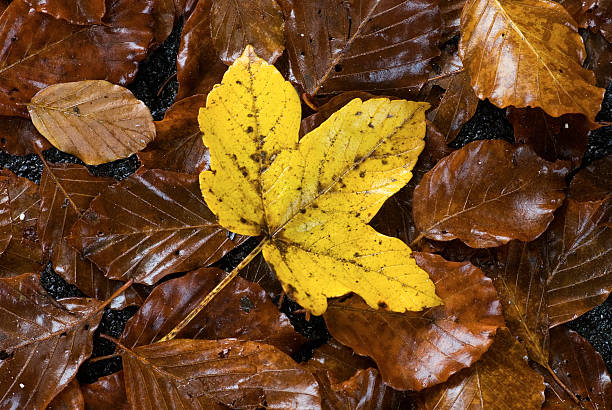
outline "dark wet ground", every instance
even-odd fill
[[[161,120],[165,111],[172,103],[178,87],[175,75],[175,62],[179,39],[178,27],[166,42],[151,55],[141,66],[135,81],[128,87],[136,96],[147,104],[156,120]],[[513,131],[505,116],[505,111],[494,106],[487,101],[481,101],[474,117],[465,124],[453,145],[458,148],[473,140],[499,138],[513,142]],[[568,326],[590,341],[603,357],[609,369],[612,369],[612,300],[608,299],[605,303],[570,323]],[[295,360],[308,357],[312,349],[325,342],[329,336],[322,318],[312,317],[309,323],[302,314],[292,314],[301,307],[292,302],[285,301],[281,309],[288,314],[297,330],[306,336],[309,340],[303,350],[296,355]],[[19,175],[38,182],[42,171],[42,162],[34,155],[20,157],[12,156],[0,151],[0,167],[7,168]],[[588,150],[583,161],[585,165],[612,152],[612,126],[599,129],[592,133]],[[136,308],[128,308],[121,311],[107,309],[96,334],[103,332],[118,339],[126,322],[135,312]],[[80,382],[93,382],[99,377],[115,372],[121,368],[121,361],[119,357],[90,364],[84,364],[78,375]],[[133,157],[90,168],[92,173],[123,179],[135,171],[139,165],[137,158]],[[43,286],[56,298],[82,295],[76,287],[69,285],[48,267],[41,275]],[[228,255],[219,263],[224,269],[232,269],[255,245],[247,241],[242,248]],[[113,344],[96,336],[94,340],[94,357],[113,353]],[[598,120],[612,121],[612,84],[609,88]],[[74,157],[53,149],[45,152],[46,159],[52,162],[81,162]]]

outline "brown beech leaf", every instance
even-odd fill
[[[581,113],[592,123],[600,109],[605,89],[596,87],[594,73],[581,67],[586,55],[584,45],[571,17],[560,4],[547,0],[469,0],[463,9],[461,21],[461,36],[459,51],[464,64],[471,74],[471,83],[480,99],[487,98],[501,108],[511,105],[520,108],[528,106],[541,108],[555,118],[568,113]]]
[[[339,2],[332,0],[280,0],[286,22],[285,34],[291,69],[297,81],[308,94],[332,94],[344,91],[360,90],[381,93],[396,93],[417,92],[427,78],[428,61],[439,54],[438,44],[441,23],[437,1],[429,0],[360,0],[348,2]]]
[[[104,191],[90,203],[90,207],[72,229],[70,242],[101,269],[108,278],[123,280],[133,278],[136,282],[151,285],[170,273],[186,271],[213,263],[242,241],[243,237],[236,238],[216,223],[215,217],[207,207],[201,194],[197,176],[160,170],[147,170],[135,174]]]
[[[549,351],[549,339],[548,300],[546,289],[546,275],[541,268],[544,264],[537,245],[518,241],[512,241],[497,251],[497,263],[490,272],[501,302],[507,326],[513,335],[519,338],[526,348],[530,358],[545,367],[548,367]]]
[[[459,33],[460,29],[460,20],[462,9],[466,1],[467,0],[439,0],[439,4],[442,21],[442,28],[443,26],[441,44],[449,40]]]
[[[202,136],[197,118],[200,107],[205,106],[206,97],[202,95],[196,95],[179,101],[173,105],[166,111],[163,121],[156,121],[155,125],[157,134],[155,139],[138,156],[144,167],[160,169],[164,169],[192,174],[198,174],[209,167],[209,152],[202,142]]]
[[[98,311],[101,303],[90,299],[69,298],[57,301],[47,294],[41,286],[37,274],[25,274],[12,278],[0,280],[0,408],[21,408],[26,409],[45,408],[54,397],[63,390],[74,377],[81,363],[89,357],[92,351],[92,337],[102,317],[102,310]]]
[[[297,364],[288,356],[269,345],[232,339],[212,340],[197,340],[178,339],[125,350],[122,354],[127,395],[132,408],[144,409],[175,408],[219,409],[228,407],[235,408],[294,408],[319,409],[321,400],[317,383],[312,375]]]
[[[579,201],[596,201],[604,199],[608,197],[612,191],[612,155],[607,155],[609,156],[593,162],[579,172],[571,181],[568,196],[573,199]]]
[[[95,383],[82,385],[81,388],[87,410],[106,410],[110,409],[119,410],[126,410],[130,409],[126,394],[123,371],[99,378]]]
[[[458,238],[471,247],[493,247],[502,245],[513,239],[529,241],[539,236],[553,219],[553,212],[563,203],[565,182],[564,178],[568,171],[565,162],[550,163],[541,159],[527,146],[514,147],[503,140],[485,140],[470,143],[441,160],[434,168],[425,175],[414,191],[413,213],[416,226],[421,235],[434,240],[447,241]]]
[[[23,0],[14,0],[0,18],[0,42],[3,46],[0,55],[0,115],[28,116],[25,104],[40,90],[50,85],[69,81],[104,79],[116,84],[126,84],[134,78],[138,64],[147,54],[147,49],[152,37],[152,22],[150,2],[126,0],[109,1],[104,24],[84,26],[73,25],[64,20],[57,19],[44,13],[30,12],[30,6]]]
[[[15,276],[25,273],[38,272],[42,267],[42,250],[36,229],[39,212],[40,197],[38,185],[25,178],[19,177],[7,170],[2,170],[0,174],[0,184],[8,184],[8,196],[11,218],[12,236],[8,246],[0,256],[0,278]]]
[[[275,0],[252,0],[244,2],[238,2],[234,0],[218,0],[213,2],[211,20],[214,47],[219,52],[219,57],[225,64],[230,65],[240,56],[247,45],[252,45],[257,55],[271,64],[275,62],[284,50],[284,38],[283,34],[284,22],[282,11]]]
[[[5,177],[0,177],[0,256],[6,250],[10,243],[12,238],[12,219],[9,192],[9,179]]]
[[[612,44],[607,41],[601,34],[585,31],[584,36],[585,45],[588,57],[585,63],[585,67],[594,71],[598,86],[605,88],[612,82],[612,64],[609,63],[612,61]]]
[[[545,269],[547,274],[548,300],[550,327],[570,321],[605,301],[612,290],[612,259],[609,255],[612,250],[612,229],[609,225],[612,211],[609,197],[598,201],[578,202],[570,198],[541,240],[546,249]]]
[[[129,90],[102,80],[88,80],[76,82],[52,85],[37,93],[28,105],[28,110],[36,127],[47,139],[50,143],[60,150],[74,155],[88,164],[96,165],[127,157],[143,149],[155,136],[155,127],[150,111],[143,102],[135,98]]]
[[[152,4],[154,21],[154,41],[159,44],[160,44],[168,37],[172,30],[175,23],[183,16],[190,13],[198,0],[153,0]]]
[[[418,265],[429,273],[436,286],[436,292],[443,301],[445,305],[421,312],[408,312],[403,314],[371,309],[357,296],[331,303],[324,317],[329,330],[334,338],[354,349],[357,353],[370,356],[377,364],[386,383],[398,390],[420,390],[445,381],[453,374],[475,362],[491,345],[496,329],[504,324],[500,305],[493,284],[479,269],[468,263],[449,262],[437,255],[422,253],[413,253]]]
[[[47,410],[85,410],[85,405],[80,386],[76,379],[73,379],[52,401],[47,407]]]
[[[580,27],[584,28],[591,27],[598,28],[607,41],[612,42],[612,1],[608,0],[561,0],[558,2],[563,5],[576,21]]]
[[[237,277],[176,336],[180,338],[215,339],[234,338],[269,344],[288,354],[296,353],[305,340],[301,335],[295,332],[288,318],[278,310],[260,286]],[[130,348],[154,343],[174,329],[228,273],[215,268],[204,268],[189,273],[180,278],[170,280],[156,287],[139,310],[128,322],[121,338],[122,344]]]
[[[47,140],[38,132],[30,120],[18,117],[0,117],[0,149],[12,155],[23,155],[37,153],[52,147]]]
[[[550,365],[560,379],[580,400],[580,408],[598,410],[608,409],[612,407],[612,385],[609,373],[601,356],[590,344],[577,333],[562,326],[551,329],[551,352]],[[561,387],[544,373],[548,387],[546,391],[546,401],[543,408],[548,410],[559,409],[578,408],[575,403]]]
[[[545,386],[542,376],[529,367],[526,359],[525,352],[521,345],[505,330],[500,329],[491,348],[475,364],[453,376],[446,382],[428,389],[421,393],[421,403],[419,408],[426,409],[509,409],[540,409],[544,400],[544,392]]]
[[[102,19],[106,10],[105,0],[24,0],[38,12],[45,13],[59,19],[64,19],[70,23],[80,25],[99,24],[103,24]]]
[[[215,49],[212,38],[211,19],[212,0],[200,0],[182,30],[182,37],[179,48],[177,60],[177,77],[179,84],[179,89],[176,97],[177,101],[196,94],[208,94],[215,84],[220,83],[227,66],[221,62]]]
[[[68,282],[77,286],[85,295],[101,300],[107,299],[124,283],[107,279],[101,271],[91,262],[85,259],[68,243],[67,238],[72,227],[87,209],[92,199],[114,182],[112,178],[95,177],[90,174],[85,166],[73,164],[45,164],[40,183],[40,216],[38,220],[38,236],[45,253],[50,256],[53,269]],[[135,287],[131,287],[111,302],[111,308],[117,309],[136,304],[141,304],[144,300]]]
[[[316,375],[317,370],[332,374],[335,380],[341,382],[350,379],[359,370],[375,367],[375,364],[369,357],[356,354],[351,348],[339,343],[334,339],[330,339],[327,343],[319,347],[314,351],[312,357],[303,365]]]
[[[587,148],[589,131],[595,127],[581,114],[566,114],[560,117],[552,117],[548,115],[540,108],[520,108],[508,107],[506,117],[514,127],[515,142],[529,145],[541,157],[549,161],[554,161],[559,159],[571,161],[573,169],[581,165],[582,158]]]

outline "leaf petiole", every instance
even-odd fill
[[[265,238],[220,282],[216,286],[185,318],[166,335],[157,342],[169,341],[176,337],[178,333],[186,327],[213,299],[219,293],[236,277],[241,270],[245,267],[259,254],[263,247],[267,242],[269,238]]]

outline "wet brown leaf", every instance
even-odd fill
[[[447,241],[458,238],[471,247],[496,247],[514,239],[529,241],[539,236],[553,219],[553,213],[562,203],[564,196],[563,189],[565,185],[564,178],[568,171],[565,162],[551,163],[538,158],[532,150],[525,146],[514,147],[503,140],[486,140],[473,142],[445,157],[430,171],[423,178],[414,191],[413,213],[417,229],[427,238],[442,241]]]
[[[408,312],[403,314],[371,309],[357,296],[331,303],[324,317],[329,330],[334,338],[354,349],[357,353],[370,356],[377,364],[386,383],[398,390],[420,390],[445,381],[453,374],[475,362],[491,345],[496,329],[504,324],[500,305],[493,284],[479,269],[468,263],[449,262],[437,255],[422,253],[414,253],[418,265],[427,271],[436,285],[436,292],[445,305],[420,312]]]
[[[17,277],[0,280],[0,408],[45,408],[54,397],[63,390],[74,377],[81,363],[89,357],[92,351],[92,336],[102,317],[102,311],[97,312],[100,302],[89,299],[70,298],[57,301],[50,297],[41,286],[37,274],[26,274]]]
[[[79,383],[74,378],[52,401],[47,407],[47,410],[85,410],[85,404]]]
[[[12,222],[9,192],[9,179],[5,177],[0,177],[0,256],[6,250],[10,243],[12,238]]]
[[[175,23],[182,17],[189,14],[198,0],[153,0],[152,5],[154,21],[154,41],[159,44],[160,44],[168,37],[172,30]]]
[[[227,66],[219,59],[212,40],[211,18],[212,0],[200,0],[182,30],[182,36],[177,59],[177,77],[179,84],[179,89],[176,97],[177,101],[196,94],[208,94],[215,84],[220,83]]]
[[[319,409],[321,400],[317,383],[312,375],[298,366],[290,357],[268,345],[231,339],[213,340],[191,340],[179,339],[135,348],[122,353],[128,400],[134,409],[158,409],[166,406],[209,409],[232,408],[296,408]]]
[[[138,156],[144,167],[160,169],[164,169],[192,174],[198,174],[209,167],[209,152],[202,142],[202,136],[197,118],[200,107],[205,106],[206,97],[202,95],[196,95],[179,101],[173,105],[166,111],[163,121],[155,122],[157,134],[155,139]]]
[[[28,116],[25,104],[40,90],[50,85],[69,81],[104,79],[116,84],[126,84],[134,78],[138,62],[145,58],[152,35],[152,22],[150,1],[142,1],[120,0],[109,2],[103,25],[77,26],[42,13],[29,12],[30,6],[23,0],[14,0],[0,18],[0,42],[3,46],[0,56],[0,115]]]
[[[41,152],[51,147],[47,140],[38,132],[33,124],[28,120],[18,117],[0,117],[0,149],[12,155],[23,155]]]
[[[99,24],[103,24],[102,19],[106,10],[105,0],[24,0],[38,12],[44,13],[59,19],[63,19],[70,23],[80,25]]]
[[[127,157],[145,148],[147,144],[155,138],[155,128],[151,114],[147,106],[141,101],[137,100],[129,90],[102,80],[84,81],[52,85],[37,93],[28,105],[28,110],[37,129],[53,145],[62,151],[75,155],[87,164],[96,165]]]
[[[550,228],[541,239],[546,252],[545,268],[547,275],[549,317],[551,327],[570,321],[605,301],[612,289],[612,259],[609,255],[612,250],[612,229],[608,226],[611,216],[610,197],[598,201],[580,202],[570,199],[556,217]]]
[[[8,194],[11,217],[12,237],[8,246],[0,257],[0,278],[15,276],[25,273],[38,272],[42,267],[42,249],[37,234],[37,220],[39,216],[39,210],[40,198],[38,185],[24,178],[19,177],[7,170],[2,170],[0,174],[0,182],[8,183]]]
[[[385,93],[416,93],[427,78],[428,61],[439,54],[437,45],[440,35],[441,22],[437,2],[432,0],[407,1],[403,0],[361,0],[349,2],[339,2],[331,0],[280,0],[286,22],[285,34],[292,72],[298,82],[309,95],[326,94],[357,90]]]
[[[83,214],[90,204],[91,200],[113,183],[113,179],[92,176],[84,166],[73,164],[46,164],[41,178],[40,187],[41,198],[40,207],[40,216],[38,220],[38,236],[44,251],[51,259],[53,269],[68,282],[77,286],[85,295],[101,300],[106,300],[124,283],[107,279],[101,271],[91,262],[85,259],[68,243],[67,238],[72,227]],[[135,288],[129,288],[111,303],[112,308],[117,309],[136,304],[140,304],[145,300]]]
[[[87,410],[106,410],[110,409],[119,410],[126,410],[130,409],[126,394],[123,371],[111,375],[102,377],[94,383],[81,385],[81,388]]]
[[[473,408],[509,410],[518,409],[540,409],[544,400],[544,391],[545,385],[541,376],[528,366],[524,349],[506,330],[499,330],[492,346],[475,364],[453,376],[447,382],[426,390],[421,395],[420,409],[469,409]]]
[[[561,3],[577,22],[580,27],[584,28],[591,27],[598,28],[607,41],[612,42],[612,1],[608,0],[560,0],[559,3]]]
[[[528,106],[541,108],[548,114],[555,117],[570,113],[581,113],[592,123],[600,109],[605,89],[596,87],[594,73],[581,67],[586,55],[584,45],[571,17],[560,4],[546,0],[469,0],[463,9],[461,21],[461,36],[459,51],[464,64],[471,74],[471,83],[480,99],[487,98],[499,107],[514,106],[520,108]]]
[[[288,354],[296,353],[305,340],[301,335],[295,332],[288,318],[278,310],[260,286],[237,277],[176,336],[180,338],[211,339],[235,338],[273,345]],[[170,280],[156,287],[139,310],[128,322],[121,339],[123,345],[131,348],[154,343],[174,329],[227,274],[223,271],[215,268],[204,268],[189,273],[180,278]]]
[[[612,407],[612,385],[608,371],[602,357],[588,342],[575,332],[564,327],[560,326],[551,330],[551,352],[550,365],[561,380],[579,399],[582,409],[604,410]],[[559,409],[578,408],[576,404],[560,386],[544,374],[545,380],[548,385],[546,392],[546,401],[543,408],[548,410]]]
[[[542,158],[549,161],[555,161],[559,159],[571,161],[573,168],[579,167],[587,147],[589,130],[595,127],[581,114],[567,114],[555,118],[548,115],[540,108],[520,108],[508,107],[506,116],[514,128],[515,142],[527,144]]]
[[[283,33],[284,21],[281,9],[275,0],[253,0],[242,2],[238,2],[234,0],[218,0],[213,2],[211,20],[214,45],[219,54],[219,58],[226,64],[230,65],[240,56],[247,45],[252,45],[257,55],[271,64],[275,62],[284,50],[284,38]]]
[[[593,162],[589,165],[578,172],[571,182],[568,193],[568,197],[578,201],[586,202],[587,201],[596,201],[604,199],[608,197],[612,191],[612,155],[607,155],[609,156]]]
[[[587,53],[587,59],[585,63],[585,67],[594,71],[598,86],[606,88],[612,81],[612,64],[609,63],[612,61],[612,44],[605,40],[601,34],[584,31],[585,40],[584,40]]]
[[[441,43],[448,41],[459,33],[460,29],[460,22],[461,12],[465,3],[465,0],[439,0],[439,4],[442,21],[442,28],[443,26]]]
[[[206,206],[201,194],[197,176],[160,170],[146,170],[135,174],[106,190],[90,203],[90,207],[72,229],[70,242],[101,269],[108,278],[122,280],[134,278],[137,283],[152,284],[170,273],[186,271],[213,263],[242,241],[243,236],[230,240],[230,233],[218,225],[214,216]]]

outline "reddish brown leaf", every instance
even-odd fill
[[[176,336],[182,338],[209,339],[235,338],[274,345],[280,350],[290,354],[294,354],[305,341],[303,337],[295,332],[288,318],[278,310],[260,286],[237,277]],[[189,273],[180,278],[170,280],[156,287],[139,310],[128,322],[122,336],[122,344],[131,348],[156,342],[168,333],[186,317],[198,304],[228,273],[214,268],[204,268]]]
[[[417,92],[427,78],[428,61],[440,53],[437,44],[439,39],[441,22],[437,2],[430,0],[407,1],[403,0],[361,0],[341,3],[331,0],[281,0],[280,3],[286,19],[285,33],[291,69],[297,81],[309,95],[326,94],[357,90],[385,93],[396,93]]]
[[[296,408],[319,409],[321,400],[317,383],[310,373],[302,369],[285,354],[268,345],[231,339],[215,340],[191,340],[179,339],[135,348],[133,351],[128,349],[122,354],[127,394],[131,406],[141,409],[178,408],[256,408],[260,407],[279,408]]]
[[[612,407],[612,385],[609,373],[601,356],[588,342],[575,332],[561,326],[551,330],[551,352],[550,365],[560,379],[580,400],[580,408],[598,410],[608,409]],[[560,409],[577,408],[576,404],[558,384],[548,376],[544,374],[548,387],[546,391],[546,400],[543,409]]]
[[[103,24],[102,19],[106,11],[105,0],[26,0],[26,2],[38,12],[45,13],[58,19],[64,19],[70,23],[80,25],[99,24]]]
[[[207,94],[215,84],[220,83],[223,75],[227,68],[219,59],[212,40],[211,23],[211,16],[212,0],[200,0],[184,26],[177,59],[177,77],[179,84],[179,89],[176,97],[177,101],[196,94]]]
[[[17,117],[0,117],[0,149],[7,152],[12,155],[23,155],[41,152],[51,147],[47,140],[38,132],[33,124],[28,120]]]
[[[612,81],[612,64],[609,63],[612,61],[612,44],[607,41],[598,33],[593,33],[585,30],[584,36],[584,40],[587,53],[587,59],[585,63],[585,67],[594,71],[596,78],[598,87],[607,88]]]
[[[209,152],[202,142],[202,135],[198,122],[198,113],[200,108],[205,106],[206,97],[202,95],[197,95],[181,100],[173,105],[166,111],[163,121],[155,122],[157,134],[155,139],[147,147],[144,151],[138,153],[138,157],[144,166],[150,168],[164,169],[192,174],[198,174],[209,167]]]
[[[574,200],[583,202],[590,201],[597,201],[607,198],[612,192],[612,155],[609,155],[602,159],[595,161],[579,172],[571,181],[568,196]]]
[[[0,280],[0,408],[45,408],[54,397],[63,390],[74,377],[81,363],[89,357],[92,351],[92,336],[102,316],[102,311],[97,311],[100,303],[94,300],[73,298],[56,301],[48,295],[40,285],[38,274],[28,274]]]
[[[155,42],[160,44],[168,37],[172,30],[175,23],[183,16],[189,14],[198,0],[153,0],[153,15],[155,23],[154,26],[154,38]]]
[[[539,158],[526,146],[514,147],[502,140],[486,140],[473,142],[447,156],[425,175],[414,191],[413,213],[417,228],[425,237],[436,240],[447,241],[458,238],[472,247],[492,247],[501,245],[513,239],[529,241],[539,236],[553,219],[553,213],[562,203],[563,198],[564,178],[569,170],[563,162],[550,163]]]
[[[598,201],[578,202],[570,198],[553,223],[541,240],[547,256],[545,267],[548,277],[547,282],[548,290],[550,327],[570,321],[606,300],[612,288],[612,259],[609,255],[612,250],[612,230],[609,226],[611,214],[610,199],[606,198]]]
[[[580,165],[588,144],[588,135],[590,130],[595,127],[581,114],[566,114],[560,117],[551,117],[539,108],[524,108],[518,109],[510,106],[507,110],[507,117],[514,129],[515,142],[529,145],[540,157],[549,161],[555,161],[559,159],[571,161],[573,169]]]
[[[441,42],[445,42],[449,40],[459,33],[460,29],[460,22],[461,12],[466,0],[439,0],[439,4],[442,21],[442,28],[443,26]]]
[[[15,276],[25,273],[38,272],[42,267],[42,251],[36,228],[39,211],[40,198],[38,185],[24,178],[19,177],[7,170],[3,170],[0,174],[0,181],[8,182],[8,194],[11,217],[12,237],[7,248],[0,257],[0,278]]]
[[[359,370],[375,367],[374,362],[366,356],[357,355],[352,349],[339,343],[334,339],[330,339],[327,343],[315,350],[312,357],[304,365],[314,373],[319,370],[332,374],[335,380],[341,382],[350,379]]]
[[[229,65],[241,55],[247,45],[252,45],[257,55],[272,64],[279,58],[284,49],[284,39],[283,34],[284,22],[282,13],[280,8],[275,0],[252,0],[244,2],[238,2],[234,0],[218,0],[213,3],[211,19],[213,38],[213,42],[221,60]]]
[[[52,268],[68,282],[77,286],[85,295],[106,301],[123,283],[107,279],[101,271],[91,262],[83,258],[68,242],[66,238],[69,234],[72,227],[88,207],[92,199],[114,182],[111,178],[94,177],[88,171],[86,167],[74,164],[46,164],[41,179],[40,187],[41,197],[40,210],[41,214],[38,220],[38,236],[46,254],[51,256]],[[130,288],[113,300],[111,307],[117,309],[134,304],[141,304],[144,299],[134,288]]]
[[[197,176],[160,170],[147,170],[135,174],[104,191],[90,203],[90,207],[72,229],[71,243],[100,268],[108,278],[126,280],[134,278],[137,283],[152,284],[170,273],[185,271],[213,263],[242,241],[243,236],[231,241],[230,233],[217,224],[214,216],[206,206],[201,194]]]
[[[2,15],[0,21],[0,42],[3,46],[0,55],[0,101],[0,114],[27,116],[27,111],[25,105],[39,90],[53,84],[81,80],[105,79],[113,83],[125,84],[131,81],[135,75],[138,63],[146,56],[148,46],[152,37],[152,22],[150,2],[125,0],[109,1],[103,25],[78,26],[35,11],[30,12],[30,6],[23,0],[14,0]]]
[[[499,330],[493,344],[480,360],[470,367],[455,375],[445,383],[424,391],[421,395],[422,402],[419,408],[426,409],[490,409],[540,409],[544,400],[544,383],[542,377],[528,366],[525,356],[525,352],[521,345],[505,330]]]
[[[479,269],[468,263],[449,262],[437,255],[422,253],[414,253],[420,267],[427,271],[436,285],[436,292],[445,305],[422,312],[409,312],[401,314],[371,309],[356,295],[345,300],[331,303],[325,316],[326,323],[332,336],[358,353],[372,357],[379,367],[384,381],[395,389],[404,390],[420,390],[445,381],[453,374],[475,362],[488,348],[492,342],[496,329],[504,324],[497,295],[492,283]]]
[[[79,383],[74,378],[52,401],[48,406],[46,410],[85,410],[85,404]]]
[[[127,410],[130,408],[127,399],[123,374],[123,371],[111,375],[102,377],[94,383],[81,385],[81,388],[87,410],[106,410],[110,409],[119,410]]]
[[[583,28],[592,27],[598,28],[607,40],[612,43],[612,1],[608,0],[560,0],[559,3],[561,3],[577,22],[579,26]]]

